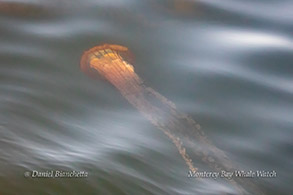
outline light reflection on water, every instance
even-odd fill
[[[292,190],[290,183],[292,168],[291,163],[292,131],[292,57],[291,12],[286,11],[293,6],[289,1],[246,2],[195,1],[191,10],[177,5],[175,1],[145,1],[141,3],[134,1],[86,1],[73,3],[60,0],[59,10],[53,3],[37,2],[43,11],[30,15],[30,9],[14,15],[14,8],[0,15],[0,59],[0,189],[1,194],[13,194],[34,189],[32,194],[49,193],[141,194],[217,194],[224,191],[231,192],[230,187],[212,180],[197,181],[186,177],[188,170],[173,144],[163,134],[150,124],[131,107],[112,86],[101,79],[95,80],[89,79],[79,69],[79,61],[83,51],[97,44],[106,42],[122,44],[130,48],[136,56],[135,70],[144,79],[146,83],[174,102],[180,110],[189,114],[200,124],[211,140],[243,168],[255,170],[261,169],[276,170],[279,175],[274,179],[256,180],[273,194],[289,194]],[[46,170],[48,169],[87,170],[90,175],[88,179],[70,180],[30,180],[23,177],[24,170]],[[198,160],[194,163],[203,169],[208,168]]]

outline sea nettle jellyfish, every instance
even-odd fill
[[[115,86],[126,100],[132,105],[148,120],[170,138],[177,148],[180,154],[189,168],[191,173],[194,173],[198,170],[194,166],[192,159],[200,160],[214,170],[219,172],[223,170],[233,172],[235,168],[228,159],[224,152],[212,144],[201,129],[199,125],[190,117],[185,114],[178,111],[173,103],[151,88],[146,86],[138,75],[134,72],[133,61],[133,55],[126,47],[118,45],[106,44],[94,47],[84,53],[80,61],[81,70],[92,77],[99,75]],[[233,185],[238,194],[262,194],[252,182],[239,178],[233,178],[228,181]]]

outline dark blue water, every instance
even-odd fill
[[[231,161],[246,170],[275,170],[278,176],[272,178],[250,178],[268,194],[292,194],[293,84],[293,2],[288,0],[268,0],[259,2],[243,0],[234,1],[204,0],[193,1],[183,0],[138,1],[132,0],[102,0],[71,1],[65,0],[43,1],[1,1],[0,11],[0,194],[213,194],[234,193],[231,186],[222,184],[221,180],[187,178],[188,169],[173,143],[160,131],[153,126],[125,101],[119,92],[103,79],[94,80],[89,78],[79,70],[79,62],[83,51],[102,43],[122,44],[130,49],[136,57],[135,70],[145,83],[175,103],[178,109],[190,115],[200,124],[210,139],[230,157]],[[88,172],[88,178],[25,178],[23,173],[34,170],[40,171],[53,170],[79,170]],[[206,165],[195,159],[194,164],[202,170],[208,169]]]

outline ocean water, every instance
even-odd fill
[[[30,0],[6,1],[0,0],[0,194],[158,194],[235,194],[231,186],[223,184],[222,179],[208,179],[187,178],[188,168],[172,142],[159,130],[151,124],[121,96],[117,90],[103,79],[91,79],[81,72],[79,66],[80,58],[84,51],[96,45],[104,43],[120,44],[129,48],[135,56],[135,72],[151,87],[176,104],[178,110],[188,114],[197,121],[213,143],[227,154],[232,161],[244,170],[260,170],[275,171],[278,176],[271,178],[249,178],[259,185],[266,194],[291,194],[293,190],[292,186],[293,94],[293,3],[289,0],[244,1],[196,0],[83,0],[58,0],[46,1]],[[33,173],[33,171],[85,171],[89,176],[82,178],[40,178],[24,177],[25,172]],[[194,158],[194,165],[201,170],[208,170],[207,165]]]

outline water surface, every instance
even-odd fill
[[[277,178],[255,180],[267,194],[290,194],[292,190],[292,161],[293,71],[292,2],[288,0],[245,1],[218,1],[204,0],[192,1],[162,0],[158,1],[148,0],[143,1],[127,0],[105,1],[89,0],[79,1],[55,0],[50,2],[33,0],[21,0],[17,1],[1,1],[0,7],[0,194],[219,194],[225,192],[233,193],[232,188],[217,180],[207,179],[201,181],[187,178],[188,169],[171,141],[128,104],[116,89],[102,79],[92,80],[79,70],[79,61],[83,51],[102,43],[122,44],[131,49],[136,57],[135,70],[149,87],[150,86],[175,103],[178,109],[192,116],[217,146],[225,151],[234,162],[245,170],[276,170]],[[24,171],[39,170],[81,170],[89,172],[88,178],[72,179],[33,179],[23,177]],[[195,159],[194,164],[203,170],[208,169],[206,165]]]

